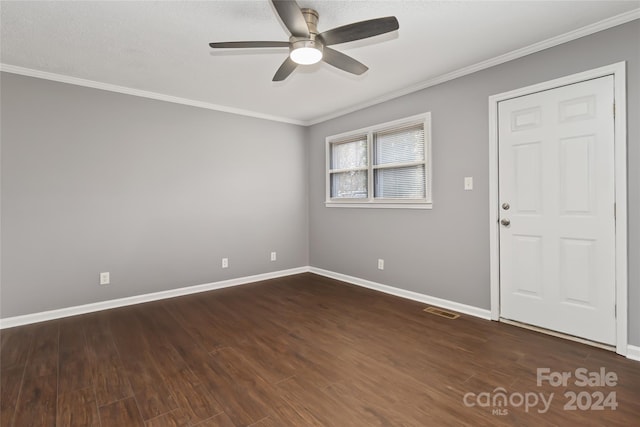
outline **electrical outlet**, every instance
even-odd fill
[[[221,267],[224,268],[228,268],[229,264],[229,262],[228,258],[222,258],[222,260]]]
[[[384,259],[378,259],[378,269],[380,270],[384,270]]]
[[[99,281],[100,285],[106,285],[110,284],[110,273],[108,272],[101,272],[99,275]]]
[[[272,261],[276,261],[277,259],[277,253],[275,252],[271,252],[270,256],[270,260]]]

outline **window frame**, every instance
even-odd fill
[[[325,137],[325,207],[367,208],[393,208],[416,209],[433,209],[432,194],[432,164],[431,141],[431,112],[420,114],[355,130]],[[374,151],[374,134],[419,124],[422,124],[424,131],[424,148],[425,158],[424,162],[412,162],[404,164],[390,164],[375,165],[373,157]],[[375,198],[374,170],[397,168],[423,164],[425,168],[425,197],[417,199],[383,198]],[[331,198],[331,174],[352,170],[367,170],[367,198]],[[331,169],[332,146],[347,142],[360,136],[366,136],[367,146],[367,166],[342,169]]]

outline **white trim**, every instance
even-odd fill
[[[71,307],[0,319],[0,329],[13,327],[56,319],[137,304],[219,289],[252,283],[292,275],[309,272],[309,266],[308,266],[272,272],[192,286],[111,300]]]
[[[347,275],[326,270],[314,267],[310,267],[310,272],[315,274],[334,279],[370,289],[400,297],[436,306],[487,320],[490,320],[490,311],[485,309],[431,296],[390,286],[367,280]]]
[[[463,304],[378,283],[314,267],[306,266],[296,268],[238,278],[146,294],[71,307],[5,318],[0,320],[0,329],[8,328],[67,317],[138,304],[187,295],[247,284],[282,277],[308,272],[400,297],[433,305],[488,320],[490,316],[489,310]]]
[[[628,345],[627,348],[627,353],[626,357],[632,360],[639,361],[640,361],[640,346]]]
[[[329,136],[325,138],[325,207],[362,208],[397,208],[420,209],[432,209],[432,162],[431,139],[431,112],[426,112],[420,114]],[[405,126],[413,126],[421,125],[424,133],[424,149],[425,161],[414,162],[410,165],[424,165],[425,171],[425,191],[426,197],[422,199],[384,199],[375,197],[374,171],[383,168],[397,168],[406,167],[410,163],[393,163],[385,165],[374,165],[373,147],[376,133],[401,129]],[[368,179],[367,192],[368,198],[357,199],[331,198],[331,175],[350,171],[367,171]],[[339,145],[350,142],[366,139],[367,147],[367,166],[344,169],[331,169],[331,145]]]
[[[0,63],[0,71],[56,81],[110,91],[197,107],[252,117],[304,126],[310,126],[406,95],[421,90],[504,63],[601,31],[635,20],[640,18],[640,7],[577,29],[472,65],[429,79],[417,84],[351,106],[326,115],[306,120],[299,120],[214,104],[177,97],[94,81],[21,67],[8,64]]]
[[[325,207],[333,208],[337,207],[344,208],[373,208],[377,209],[381,208],[406,209],[418,209],[429,210],[434,208],[432,202],[417,202],[403,203],[383,201],[357,203],[333,201],[325,201]]]
[[[498,65],[586,36],[635,20],[640,18],[640,7],[580,28],[530,45],[478,63],[452,71],[422,82],[381,96],[331,113],[305,122],[306,125],[314,125],[335,118],[415,92]]]
[[[621,62],[614,65],[614,100],[615,104],[614,127],[615,196],[616,206],[616,228],[615,235],[616,245],[615,249],[616,253],[616,310],[617,322],[616,353],[626,356],[628,349],[628,257],[627,182],[627,137],[626,62]]]
[[[616,304],[617,308],[616,325],[616,353],[626,356],[628,348],[627,341],[628,319],[627,298],[628,288],[627,265],[628,261],[627,246],[627,184],[626,161],[627,142],[626,129],[626,64],[624,61],[613,64],[495,95],[489,97],[489,118],[490,224],[490,278],[491,300],[491,320],[499,320],[499,246],[498,207],[499,203],[498,186],[498,159],[497,114],[498,102],[517,97],[608,75],[614,75],[614,93],[616,109],[614,121],[615,178],[616,218]]]
[[[21,67],[3,63],[0,63],[0,71],[15,74],[70,84],[102,90],[130,95],[157,100],[228,113],[251,117],[255,118],[304,126],[306,122],[298,120],[256,112],[248,110],[179,97],[117,85],[90,80],[43,71]]]
[[[491,321],[491,312],[488,310],[386,285],[363,279],[314,267],[305,266],[296,268],[226,280],[222,281],[152,293],[54,310],[0,319],[0,330],[3,329],[73,316],[105,310],[209,291],[252,283],[276,278],[305,273],[311,273],[403,298],[436,306]],[[630,359],[640,361],[640,346],[628,345],[626,357]]]

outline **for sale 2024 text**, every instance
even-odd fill
[[[598,371],[590,371],[586,368],[578,368],[573,371],[551,371],[550,368],[537,368],[537,386],[541,386],[547,383],[553,387],[566,387],[570,385],[583,388],[604,387],[616,387],[618,382],[618,377],[616,373],[611,371],[607,372],[605,367],[601,367]],[[615,391],[604,392],[599,390],[595,391],[591,391],[585,390],[577,392],[570,390],[563,393],[567,400],[564,406],[564,410],[604,410],[606,409],[615,410],[618,404]]]

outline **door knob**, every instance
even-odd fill
[[[504,219],[501,219],[500,223],[504,226],[506,226],[510,225],[510,220],[506,218],[502,218]]]

